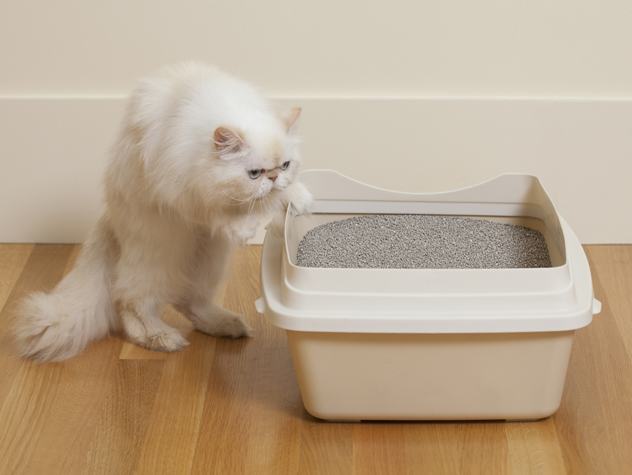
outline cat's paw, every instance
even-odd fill
[[[162,331],[152,335],[148,335],[146,339],[146,348],[163,352],[169,352],[178,351],[190,344],[176,329],[170,329],[168,330]]]
[[[194,322],[194,327],[199,331],[214,336],[237,338],[244,337],[253,335],[253,331],[251,327],[247,325],[244,318],[241,314],[235,313],[218,306],[215,306],[212,313],[205,318],[196,318]]]
[[[127,311],[123,311],[121,315],[121,319],[123,326],[123,330],[128,340],[137,345],[152,350],[164,352],[170,352],[177,351],[190,344],[182,335],[178,330],[169,326],[157,318],[140,318],[137,314]]]
[[[189,345],[189,342],[181,335],[179,331],[174,328],[168,328],[152,334],[148,334],[130,338],[134,343],[147,349],[163,352],[171,352],[178,351]]]
[[[314,200],[312,195],[302,183],[296,183],[292,186],[292,190],[288,193],[289,199],[291,203],[293,212],[297,214],[304,214],[309,213]]]

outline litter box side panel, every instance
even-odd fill
[[[378,334],[303,332],[286,331],[305,408],[315,417],[330,420],[483,420],[494,419],[527,420],[548,417],[556,411],[560,403],[574,334],[574,330],[562,332],[491,334]]]

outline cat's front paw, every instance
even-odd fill
[[[295,183],[292,188],[292,189],[288,194],[289,199],[291,203],[293,212],[297,214],[305,214],[309,212],[314,200],[312,195],[302,183]]]
[[[150,332],[145,329],[138,331],[131,331],[126,327],[128,339],[133,343],[150,350],[162,352],[172,352],[181,350],[184,347],[190,344],[180,333],[177,329],[165,326]]]
[[[253,336],[253,330],[245,321],[244,316],[215,305],[213,311],[205,315],[200,318],[199,316],[193,320],[194,326],[197,330],[210,335],[215,336],[235,338],[248,337]]]
[[[152,335],[148,335],[146,340],[141,344],[146,348],[162,352],[168,352],[179,351],[184,347],[189,345],[189,342],[175,329],[167,329],[169,330],[162,331]]]

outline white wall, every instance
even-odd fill
[[[254,83],[286,105],[304,106],[304,152],[307,168],[332,168],[371,184],[408,191],[431,191],[466,186],[510,170],[539,174],[561,212],[584,243],[632,242],[632,191],[628,188],[632,165],[632,1],[518,1],[460,0],[391,2],[323,0],[312,2],[274,0],[217,2],[201,0],[179,2],[112,0],[105,2],[24,0],[2,6],[0,25],[0,241],[80,242],[100,211],[98,183],[107,147],[113,138],[122,113],[123,99],[134,87],[134,79],[166,63],[192,58],[210,61]]]

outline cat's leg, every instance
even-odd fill
[[[197,249],[196,261],[190,276],[192,284],[174,305],[174,308],[191,320],[195,328],[204,333],[215,336],[225,336],[235,338],[252,335],[252,329],[246,324],[243,315],[227,310],[216,304],[214,300],[219,286],[224,276],[227,263],[231,248],[230,240],[222,235],[209,236],[205,235],[200,238]]]
[[[170,352],[179,350],[183,347],[189,345],[188,341],[181,335],[177,329],[171,327],[163,322],[159,316],[163,306],[150,297],[145,300],[122,302],[119,305],[119,312],[122,328],[129,340],[133,343],[148,349],[165,352]]]
[[[113,286],[120,322],[120,327],[130,341],[140,346],[154,350],[168,352],[179,350],[188,343],[178,330],[171,327],[161,320],[160,316],[165,306],[175,295],[179,295],[188,283],[185,271],[190,263],[194,248],[195,239],[186,232],[175,233],[176,226],[164,225],[157,220],[153,221],[146,217],[142,227],[135,229],[134,239],[129,238],[121,241],[121,252],[116,268],[116,278]]]

